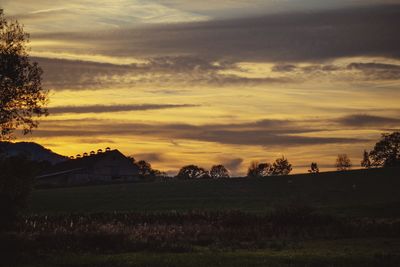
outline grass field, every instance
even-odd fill
[[[344,172],[331,172],[312,175],[308,174],[254,179],[240,178],[221,180],[171,181],[165,182],[121,184],[35,190],[32,195],[30,203],[29,213],[98,212],[127,211],[166,211],[173,210],[180,211],[197,210],[237,210],[249,212],[269,212],[273,206],[290,202],[300,202],[317,208],[320,212],[338,215],[390,217],[400,217],[400,195],[398,191],[400,187],[400,168],[386,169],[359,170]]]

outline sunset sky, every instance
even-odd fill
[[[355,166],[359,166],[363,150],[372,148],[382,132],[390,132],[400,128],[400,0],[217,0],[89,0],[85,1],[35,0],[1,0],[0,5],[7,16],[20,21],[31,35],[31,56],[44,69],[43,84],[50,92],[49,115],[31,135],[17,137],[19,141],[34,141],[60,154],[69,156],[110,146],[136,158],[150,161],[154,167],[172,174],[185,164],[195,164],[207,168],[214,164],[223,164],[235,175],[244,175],[249,163],[254,160],[271,162],[283,154],[293,164],[294,172],[305,172],[312,161],[316,161],[322,171],[332,170],[337,153],[347,153]]]

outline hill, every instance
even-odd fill
[[[268,212],[276,205],[292,203],[301,203],[315,207],[321,212],[339,215],[364,216],[377,216],[390,217],[400,216],[400,195],[397,190],[400,186],[400,168],[395,168],[360,170],[344,172],[329,172],[317,174],[305,174],[257,179],[241,178],[214,180],[176,181],[148,183],[138,183],[36,190],[32,194],[30,212],[48,213],[77,212],[128,211],[168,211],[172,210],[185,211],[196,209],[209,210],[238,210],[254,212]]]
[[[66,160],[66,157],[58,154],[36,143],[32,142],[19,142],[15,143],[9,142],[0,142],[0,152],[6,155],[11,156],[22,155],[26,156],[32,160],[40,162],[41,161],[47,161],[53,164],[61,162]]]

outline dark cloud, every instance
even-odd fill
[[[375,63],[351,63],[346,67],[350,70],[358,70],[364,73],[367,79],[372,80],[370,79],[377,80],[396,80],[400,79],[400,65],[389,64]]]
[[[358,114],[354,115],[351,115],[347,116],[337,119],[337,122],[346,126],[361,127],[376,127],[391,126],[395,126],[400,125],[400,119],[394,118],[385,117],[377,116],[362,114]]]
[[[50,114],[61,114],[72,113],[76,114],[91,113],[108,113],[117,112],[136,111],[140,111],[155,110],[176,108],[195,107],[199,105],[181,104],[142,104],[140,105],[99,105],[77,106],[61,106],[50,108],[49,109]]]
[[[78,140],[80,141],[78,142],[89,144],[95,144],[104,143],[113,144],[116,142],[110,139],[96,138],[83,138]]]
[[[297,67],[295,65],[291,64],[278,64],[274,66],[273,65],[272,71],[277,72],[291,72],[297,69]]]
[[[229,171],[234,172],[236,172],[241,169],[240,168],[244,160],[241,158],[236,158],[232,159],[224,159],[222,163]]]
[[[227,62],[215,62],[210,59],[203,59],[187,56],[178,56],[174,57],[170,57],[148,58],[146,63],[122,65],[71,60],[39,58],[34,58],[44,70],[44,84],[51,89],[57,90],[70,89],[74,90],[85,89],[101,89],[111,86],[115,89],[120,83],[124,88],[128,85],[133,86],[140,84],[148,84],[154,86],[161,85],[159,86],[182,84],[211,85],[222,86],[232,84],[237,84],[241,85],[250,84],[279,83],[286,83],[292,80],[283,77],[265,78],[249,78],[220,73],[221,70],[233,70],[237,69],[237,65]]]
[[[375,6],[308,12],[302,12],[263,16],[265,17],[222,20],[182,24],[171,24],[131,29],[118,29],[113,31],[90,33],[37,34],[33,38],[38,39],[51,39],[77,41],[90,45],[95,45],[93,53],[122,57],[127,56],[150,57],[185,55],[190,55],[213,59],[227,59],[235,61],[258,61],[297,62],[321,60],[340,57],[359,56],[373,56],[400,57],[400,37],[397,26],[400,22],[400,5],[381,5]]]
[[[325,129],[314,129],[307,124],[303,125],[299,121],[276,120],[265,120],[253,123],[231,124],[211,124],[205,125],[175,124],[152,124],[130,123],[101,120],[88,120],[43,121],[41,128],[35,131],[35,136],[39,136],[43,137],[50,136],[77,136],[81,137],[116,136],[143,136],[168,140],[177,140],[181,139],[212,142],[224,144],[264,146],[296,146],[322,144],[363,142],[363,139],[349,138],[319,137],[302,136],[297,134],[309,134],[320,131]]]
[[[137,154],[133,155],[136,160],[136,161],[143,160],[144,160],[151,163],[156,162],[164,162],[165,160],[164,155],[159,153],[140,153],[142,154]]]

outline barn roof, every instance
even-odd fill
[[[37,178],[42,178],[69,172],[90,168],[100,161],[109,156],[109,155],[113,155],[127,159],[120,151],[116,150],[108,151],[82,157],[83,158],[70,159],[59,163],[54,165],[39,176]]]

